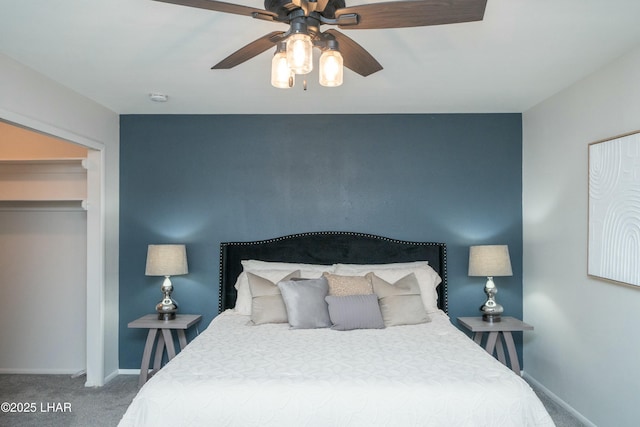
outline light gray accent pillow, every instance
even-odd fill
[[[288,321],[292,329],[309,329],[330,327],[332,324],[329,315],[327,304],[325,300],[329,289],[327,280],[322,277],[317,279],[295,280],[286,280],[280,281],[277,285],[280,289],[287,313]]]
[[[251,320],[254,325],[270,323],[287,323],[287,312],[280,290],[276,284],[269,280],[255,274],[248,272],[247,276],[252,298],[251,315]],[[298,277],[301,271],[297,270],[284,277],[282,280],[287,280],[293,277]]]
[[[380,278],[373,273],[369,273],[365,276],[371,281],[374,291],[378,298],[381,311],[385,326],[409,325],[430,322],[430,318],[425,308],[421,297],[419,284],[415,274],[411,273],[391,284]]]
[[[385,327],[378,302],[378,297],[374,294],[369,294],[365,295],[329,296],[325,298],[328,304],[330,319],[333,324],[332,329],[343,331],[357,329],[381,329]]]

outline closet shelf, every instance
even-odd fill
[[[15,159],[0,159],[0,164],[48,164],[71,164],[76,163],[81,164],[86,158],[34,158],[30,159],[26,158],[22,159],[17,158]]]
[[[44,200],[40,201],[28,200],[0,200],[0,211],[79,211],[85,211],[86,202],[83,200]]]
[[[0,210],[33,210],[37,209],[54,210],[82,210],[87,194],[87,179],[86,160],[79,158],[60,158],[56,159],[22,159],[0,160]]]

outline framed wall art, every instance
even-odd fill
[[[589,174],[588,221],[588,275],[619,283],[640,287],[640,131],[589,144],[588,151]]]

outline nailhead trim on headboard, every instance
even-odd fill
[[[320,232],[310,232],[294,234],[264,240],[241,242],[221,242],[220,247],[219,272],[219,279],[220,283],[219,290],[219,302],[218,307],[220,312],[224,311],[223,300],[223,276],[224,272],[223,270],[225,261],[224,256],[225,251],[224,248],[228,246],[249,246],[262,245],[287,240],[294,240],[302,237],[326,235],[342,235],[358,237],[362,237],[374,240],[378,240],[412,246],[440,246],[441,256],[440,275],[442,279],[441,287],[441,310],[448,312],[447,266],[447,257],[446,246],[444,243],[430,242],[417,242],[394,239],[386,237],[365,233],[341,231],[322,231]]]

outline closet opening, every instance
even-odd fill
[[[86,374],[86,386],[104,385],[104,326],[103,313],[104,283],[103,178],[103,150],[100,144],[67,135],[63,137],[44,132],[0,119],[0,287],[5,303],[0,313],[0,323],[7,325],[4,349],[0,356],[0,373]]]

